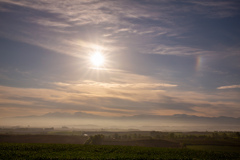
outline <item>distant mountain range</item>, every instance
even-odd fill
[[[139,115],[130,116],[114,117],[109,117],[96,115],[82,112],[75,112],[74,114],[63,112],[55,112],[53,113],[48,113],[40,116],[36,116],[32,115],[33,116],[29,116],[11,117],[14,118],[52,118],[50,119],[57,118],[65,118],[88,119],[95,119],[114,120],[123,120],[121,121],[127,120],[125,121],[134,120],[142,120],[140,121],[146,120],[159,121],[157,120],[168,121],[174,121],[188,123],[194,123],[192,122],[199,123],[204,123],[204,124],[208,123],[227,124],[237,125],[240,124],[240,117],[238,118],[221,116],[219,117],[203,117],[199,116],[182,114],[168,115],[169,116],[161,115],[149,115],[145,114]]]
[[[113,117],[115,116],[110,117],[91,114],[86,113],[82,112],[76,112],[72,114],[63,112],[55,112],[53,113],[48,113],[43,115],[37,116],[26,116],[6,118],[2,118],[0,121],[0,126],[7,125],[14,126],[18,125],[45,126],[43,125],[52,126],[85,126],[89,126],[89,128],[94,125],[96,129],[97,128],[131,128],[145,130],[207,130],[232,130],[230,131],[240,130],[240,118],[226,117],[223,116],[219,117],[203,117],[191,115],[181,114],[170,115],[166,116],[160,115],[144,115],[146,114],[130,116]]]

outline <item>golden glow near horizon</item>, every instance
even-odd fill
[[[105,58],[102,53],[98,52],[94,53],[93,56],[92,54],[90,58],[91,64],[95,67],[100,68],[104,66],[105,60]]]

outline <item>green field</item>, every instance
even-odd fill
[[[236,152],[240,153],[240,146],[224,146],[208,145],[188,145],[187,148],[197,150],[213,151],[226,152]]]
[[[12,159],[16,159],[20,160],[27,159],[34,159],[41,160],[45,159],[49,160],[62,159],[167,159],[165,160],[172,159],[170,160],[176,159],[189,160],[191,159],[196,160],[200,160],[207,159],[205,160],[234,159],[240,159],[240,153],[234,152],[227,152],[209,151],[189,149],[165,148],[138,147],[136,146],[115,146],[93,145],[89,145],[67,144],[28,144],[0,143],[0,160]]]

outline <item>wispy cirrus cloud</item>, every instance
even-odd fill
[[[240,85],[231,85],[229,86],[221,86],[216,89],[235,89],[240,88]]]
[[[27,20],[30,21],[39,25],[49,27],[56,27],[63,28],[70,27],[70,25],[65,23],[63,23],[59,21],[57,21],[53,19],[41,18],[43,19],[39,18],[37,19],[31,19]]]
[[[118,52],[131,52],[132,45],[136,48],[136,52],[143,53],[162,54],[185,55],[199,54],[209,52],[204,50],[181,44],[176,45],[168,44],[165,39],[169,37],[174,40],[182,37],[182,34],[186,32],[189,28],[183,20],[181,26],[178,25],[176,21],[176,17],[182,18],[179,13],[188,13],[191,7],[183,5],[180,7],[167,1],[147,3],[142,3],[135,1],[58,1],[54,0],[50,1],[27,1],[1,0],[0,3],[2,3],[4,7],[12,12],[16,12],[14,8],[19,7],[31,9],[33,13],[32,16],[22,10],[21,13],[23,24],[16,30],[11,26],[12,32],[8,32],[2,31],[2,36],[22,41],[49,49],[62,53],[78,57],[87,53],[89,46],[87,45],[82,45],[79,41],[91,43],[95,45],[99,42],[112,52],[117,52],[112,47],[119,48]],[[159,49],[159,44],[154,41],[161,41],[162,46],[160,48],[164,48],[165,52]],[[29,22],[34,23],[35,26],[28,27]],[[174,52],[170,47],[176,48]],[[197,6],[201,6],[202,3],[198,4],[196,2]],[[33,14],[40,12],[41,14]],[[81,50],[81,54],[79,54],[79,50]],[[43,28],[38,26],[45,26]],[[14,5],[11,7],[8,5]],[[79,45],[73,45],[78,43]]]
[[[61,111],[74,113],[80,111],[102,115],[113,115],[115,116],[141,114],[158,114],[162,115],[173,114],[192,114],[202,116],[215,116],[226,115],[237,116],[239,112],[238,103],[234,101],[238,98],[238,93],[220,93],[216,95],[195,92],[177,90],[178,86],[177,84],[165,83],[155,79],[146,76],[123,72],[117,71],[119,72],[113,72],[111,79],[99,80],[87,80],[55,82],[51,88],[52,89],[22,88],[9,87],[1,86],[0,89],[0,109],[3,110],[2,115],[11,115],[5,107],[18,110],[20,108],[24,108],[24,112],[18,114],[21,115],[25,115],[25,111],[28,110],[32,113],[39,114],[36,108],[40,108],[42,112],[52,112]]]
[[[217,1],[217,2],[213,0],[209,1],[206,0],[202,1],[203,0],[199,1],[198,0],[196,1],[190,1],[188,2],[196,5],[196,6],[192,8],[196,9],[196,11],[208,17],[215,18],[222,18],[231,17],[237,14],[239,14],[238,11],[239,7],[239,3],[235,1],[227,1],[223,0]]]
[[[18,110],[18,115],[26,115],[30,113],[25,111],[27,110],[36,115],[48,112],[53,112],[60,111],[73,113],[80,111],[104,115],[110,115],[114,113],[114,116],[144,114],[157,114],[161,115],[172,114],[190,114],[204,116],[217,116],[226,115],[238,117],[240,111],[237,103],[231,100],[232,97],[227,94],[212,95],[210,94],[204,94],[193,92],[182,92],[168,89],[165,87],[161,87],[161,89],[156,90],[155,86],[148,83],[148,88],[141,88],[142,84],[138,87],[121,84],[109,84],[90,81],[86,81],[80,84],[62,83],[56,83],[57,87],[54,89],[44,89],[24,88],[20,88],[0,86],[0,109],[5,112],[1,112],[1,118],[7,115],[16,114],[10,110]]]
[[[153,49],[152,53],[156,54],[171,55],[179,55],[177,56],[186,55],[184,56],[189,55],[199,55],[210,54],[213,52],[204,50],[197,48],[190,47],[178,46],[173,46],[159,45],[158,47],[157,45],[155,49]]]
[[[59,90],[67,91],[79,92],[79,91],[86,95],[97,97],[107,97],[124,99],[134,101],[144,101],[153,100],[158,101],[158,93],[164,92],[169,89],[178,87],[178,85],[164,82],[155,79],[147,76],[130,73],[122,71],[111,71],[111,69],[109,74],[111,75],[110,79],[91,80],[72,81],[62,82],[55,82],[54,85],[56,85]],[[107,73],[106,75],[103,77],[107,77]],[[146,96],[147,93],[150,96]]]

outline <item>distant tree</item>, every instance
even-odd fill
[[[169,136],[170,138],[174,138],[175,136],[175,134],[174,133],[170,133]]]
[[[127,135],[123,135],[122,137],[123,139],[127,139],[128,136]]]
[[[114,137],[115,139],[119,139],[120,137],[117,132],[116,134],[115,132]]]
[[[159,136],[159,132],[155,131],[151,131],[150,134],[154,139],[156,137]]]
[[[186,148],[186,144],[182,142],[180,144],[181,149],[182,148]]]
[[[160,135],[156,135],[156,138],[159,139],[162,137]]]
[[[228,137],[226,133],[223,133],[222,136],[222,138],[227,139],[225,138],[229,138]]]
[[[136,139],[137,138],[137,134],[135,133],[134,132],[133,138]]]
[[[137,135],[138,138],[142,138],[142,136],[140,133],[138,134]]]
[[[240,138],[240,132],[236,132],[237,139],[238,138]]]
[[[104,138],[104,135],[100,134],[92,136],[88,137],[90,138],[83,144],[92,145],[101,145]]]
[[[216,131],[212,133],[212,137],[215,138],[219,138],[219,136],[218,131],[217,133]]]

